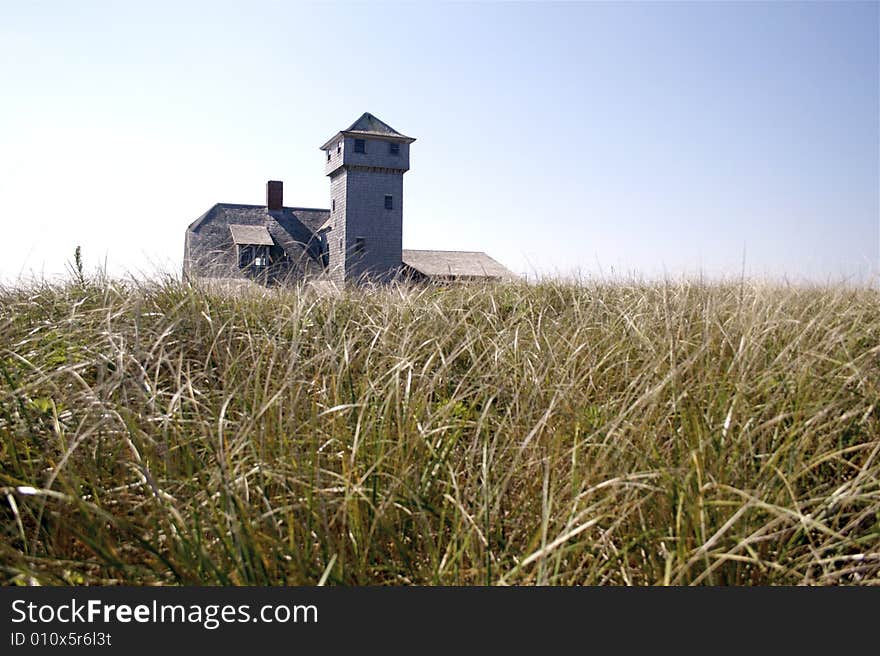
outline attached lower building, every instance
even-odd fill
[[[184,274],[192,278],[243,278],[269,284],[325,279],[340,284],[365,282],[382,283],[400,279],[423,281],[514,280],[517,276],[483,252],[403,250],[402,245],[403,207],[403,175],[409,168],[411,138],[400,133],[367,112],[348,128],[337,133],[320,147],[325,157],[325,173],[330,179],[330,209],[321,209],[284,206],[281,181],[268,181],[265,206],[219,203],[188,226],[185,237]]]

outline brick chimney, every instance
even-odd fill
[[[281,211],[283,206],[283,185],[282,181],[273,181],[271,180],[267,182],[267,209],[270,211]]]

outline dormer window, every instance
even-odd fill
[[[239,268],[244,269],[250,268],[259,269],[267,267],[269,263],[269,247],[264,245],[237,245]]]
[[[389,143],[389,154],[393,156],[399,156],[400,154],[400,145],[397,143]]]
[[[365,146],[365,139],[354,139],[354,153],[366,153]]]
[[[231,224],[229,228],[236,251],[239,269],[262,269],[269,265],[270,250],[273,245],[273,239],[266,227],[257,225],[247,225]]]

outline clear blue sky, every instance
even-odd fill
[[[4,248],[0,278],[8,280],[22,273],[59,273],[79,243],[90,266],[106,263],[112,273],[180,268],[185,227],[217,201],[262,204],[266,179],[285,180],[285,204],[327,208],[330,188],[318,146],[367,110],[416,139],[404,194],[404,247],[486,251],[515,271],[544,274],[605,273],[739,275],[744,255],[749,275],[818,279],[868,276],[877,271],[880,246],[879,5],[875,2],[487,4],[300,4],[285,2],[3,2],[0,6],[0,212]]]

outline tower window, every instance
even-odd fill
[[[365,251],[365,237],[356,237],[355,241],[354,250],[355,255],[362,255]]]
[[[365,146],[365,140],[361,139],[355,139],[354,144],[354,153],[366,153]]]
[[[327,161],[330,161],[331,157],[331,153],[329,149],[328,150],[326,154],[327,158]]]
[[[342,146],[342,143],[341,141],[337,143],[337,150],[336,148],[337,154],[339,154],[341,153]]]
[[[393,209],[393,199],[392,195],[385,195],[384,198],[384,205],[385,209],[389,209],[387,210]]]
[[[335,211],[336,204],[335,199],[332,199],[331,202],[331,211]]]
[[[389,154],[395,156],[399,156],[400,152],[400,145],[397,143],[389,143]]]

